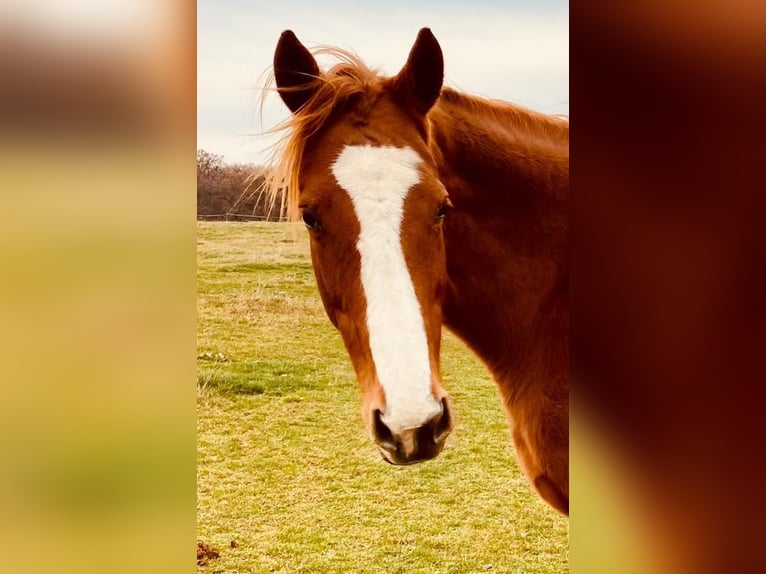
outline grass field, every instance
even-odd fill
[[[198,223],[198,485],[197,520],[198,540],[217,548],[221,555],[198,568],[201,572],[358,573],[471,573],[475,572],[568,573],[568,523],[532,493],[515,463],[507,425],[494,385],[483,368],[453,335],[446,332],[441,361],[445,385],[452,395],[456,425],[442,454],[435,460],[406,468],[385,465],[364,430],[360,414],[361,397],[343,343],[325,315],[314,283],[305,231],[280,224]]]

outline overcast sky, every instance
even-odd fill
[[[569,114],[569,59],[568,2],[557,0],[385,0],[381,1],[321,0],[198,0],[198,147],[223,156],[228,162],[263,163],[270,140],[257,134],[285,118],[288,112],[276,94],[269,96],[261,118],[256,104],[261,76],[271,64],[276,43],[282,30],[292,29],[305,45],[327,44],[353,50],[372,68],[379,68],[388,75],[396,74],[403,64],[420,28],[429,26],[442,46],[445,62],[445,84],[469,93],[507,100],[546,113]]]

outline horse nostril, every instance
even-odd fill
[[[374,424],[373,427],[374,439],[379,445],[388,449],[396,450],[396,442],[392,432],[382,420],[382,414],[380,409],[375,409],[373,413]]]
[[[452,430],[452,421],[449,406],[446,397],[443,397],[441,401],[442,405],[442,412],[433,419],[433,437],[434,443],[438,444],[445,440]]]

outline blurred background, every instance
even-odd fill
[[[3,558],[0,570],[11,572],[62,572],[179,571],[193,564],[195,473],[194,469],[195,251],[195,3],[145,1],[35,0],[0,3],[0,363],[0,440],[3,455],[0,464],[0,544]]]

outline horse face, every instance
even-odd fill
[[[381,82],[359,106],[348,106],[311,139],[301,158],[299,207],[310,234],[311,256],[319,290],[328,316],[341,333],[363,392],[363,418],[386,461],[396,464],[410,464],[437,456],[452,428],[452,418],[439,373],[442,301],[447,282],[442,222],[448,202],[446,190],[439,180],[425,141],[425,114],[438,96],[441,83],[440,63],[427,62],[427,52],[439,47],[429,32],[424,40],[420,35],[407,64],[398,76]],[[300,114],[305,103],[295,86],[319,72],[314,60],[293,35],[283,35],[274,60],[278,87],[289,88],[282,97],[293,112]],[[421,64],[427,63],[428,76],[439,85],[418,86],[412,66],[413,58]],[[281,82],[279,71],[292,70],[293,76],[283,73]]]
[[[451,416],[439,373],[442,296],[447,283],[442,220],[447,194],[412,147],[353,145],[341,146],[329,165],[315,167],[321,174],[306,173],[301,198],[302,215],[310,231],[312,260],[319,289],[328,316],[340,331],[355,368],[363,393],[363,411],[369,430],[389,462],[404,464],[435,457],[451,429]]]

